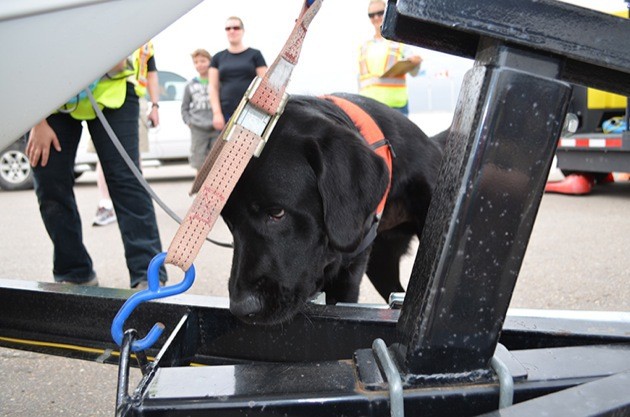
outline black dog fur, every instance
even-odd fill
[[[374,212],[386,189],[388,179],[386,163],[369,148],[348,116],[334,104],[321,98],[300,96],[291,97],[262,154],[250,162],[221,213],[234,237],[234,250],[229,287],[231,312],[246,323],[275,324],[290,320],[317,291],[325,291],[327,304],[357,301],[361,277],[366,273],[379,293],[386,299],[391,292],[402,291],[399,276],[400,257],[406,252],[413,236],[421,234],[439,167],[445,133],[431,139],[399,112],[368,98],[346,94],[337,94],[355,103],[371,115],[391,144],[394,152],[392,185],[377,237],[369,248],[357,254],[353,254],[362,241]]]

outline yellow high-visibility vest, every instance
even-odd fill
[[[116,74],[107,74],[99,79],[92,91],[92,93],[101,110],[104,108],[117,109],[123,105],[126,97],[126,85],[127,81],[132,82],[135,86],[135,90],[139,97],[145,94],[147,86],[147,74],[148,72],[147,63],[150,57],[153,56],[153,47],[150,41],[137,50],[126,60],[124,69]],[[91,120],[97,117],[88,98],[81,96],[79,100],[67,103],[58,111],[68,113],[74,118],[78,120]]]
[[[408,101],[408,97],[406,85],[405,75],[388,78],[382,78],[381,76],[396,63],[404,58],[404,45],[399,43],[384,39],[372,39],[363,44],[360,49],[359,60],[359,94],[372,98],[391,107],[403,107]]]
[[[128,81],[129,81],[135,84],[135,91],[139,98],[146,94],[148,83],[147,77],[148,73],[148,61],[154,54],[154,48],[152,42],[150,41],[136,50],[132,56],[134,64],[135,76],[129,76]]]

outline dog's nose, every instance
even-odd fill
[[[252,294],[248,294],[236,300],[231,299],[229,309],[232,314],[238,317],[246,317],[255,315],[261,312],[262,308],[262,304],[260,298]]]

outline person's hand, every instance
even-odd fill
[[[153,106],[150,111],[148,115],[148,120],[150,120],[152,124],[151,126],[156,128],[159,124],[159,114],[157,106]]]
[[[222,114],[214,114],[213,117],[213,126],[217,131],[221,131],[224,128],[225,124],[225,120]]]
[[[42,167],[46,166],[51,152],[51,145],[57,152],[61,152],[61,146],[56,134],[45,119],[31,129],[26,149],[26,154],[29,159],[31,166],[35,167],[40,162]]]
[[[407,60],[413,64],[414,68],[408,72],[409,75],[414,77],[418,75],[420,70],[420,66],[422,62],[422,58],[418,55],[414,55],[407,58]]]
[[[421,64],[422,60],[422,58],[418,55],[414,55],[407,58],[410,62],[416,66],[418,66]]]
[[[127,59],[125,59],[117,64],[109,70],[106,74],[107,77],[111,78],[113,77],[125,69],[127,63]]]

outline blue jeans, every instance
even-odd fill
[[[401,107],[391,107],[396,110],[397,110],[406,116],[410,115],[409,114],[408,103],[405,103],[405,105]]]
[[[41,217],[54,246],[53,273],[56,282],[65,281],[76,283],[86,282],[95,276],[92,260],[82,240],[82,227],[73,189],[74,183],[74,161],[82,130],[81,122],[66,114],[57,113],[48,117],[47,121],[58,137],[62,150],[58,152],[52,149],[47,165],[43,167],[39,165],[33,169],[36,195],[38,199]],[[134,287],[141,281],[146,280],[146,270],[152,258],[162,250],[153,204],[150,196],[138,181],[117,151],[99,120],[86,121],[101,164],[116,213],[124,247],[125,255],[130,277],[130,286]],[[104,109],[103,113],[135,165],[139,168],[139,144],[138,131],[139,103],[132,84],[128,83],[125,102],[120,109]],[[166,274],[162,268],[159,279],[166,282]]]

